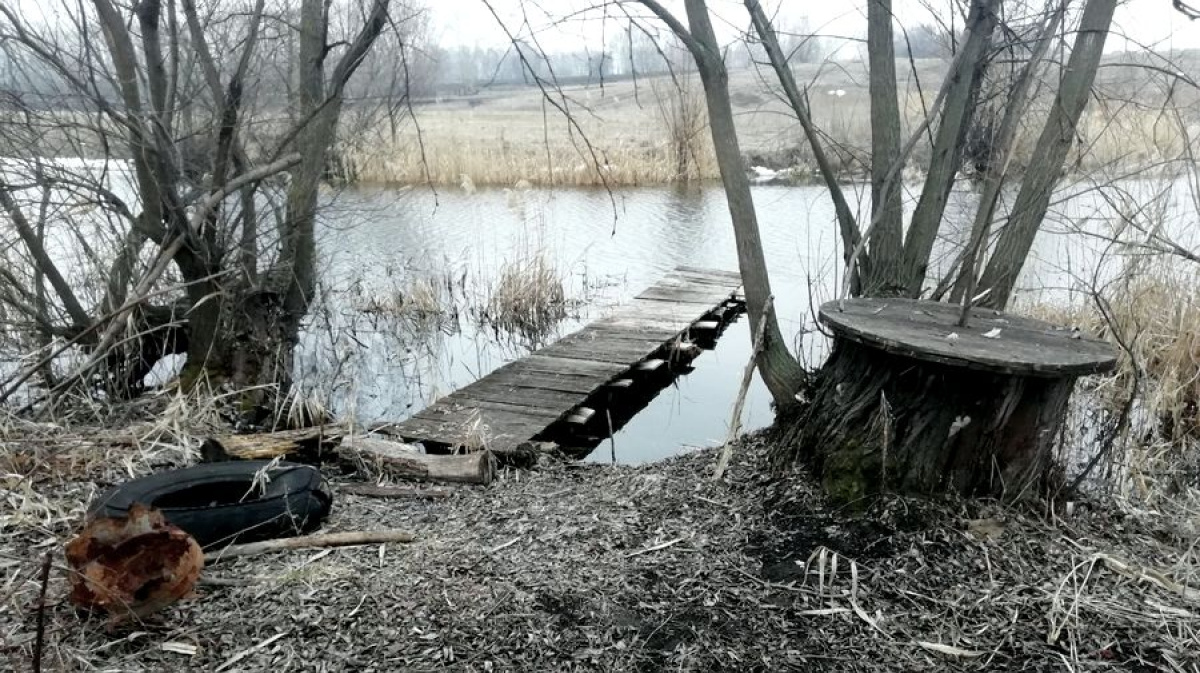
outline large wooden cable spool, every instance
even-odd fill
[[[826,488],[835,498],[847,501],[887,489],[901,492],[1015,496],[1041,491],[1052,471],[1052,456],[1077,378],[1113,369],[1118,356],[1111,344],[1042,321],[986,309],[972,309],[966,326],[958,326],[961,306],[930,301],[862,298],[824,304],[818,316],[834,335],[834,348],[793,437],[798,454],[813,461]]]

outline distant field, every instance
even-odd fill
[[[680,95],[702,103],[699,79],[691,75],[680,94],[667,76],[562,88],[578,128],[571,126],[534,86],[437,99],[414,107],[417,124],[407,121],[394,138],[385,125],[350,110],[343,123],[341,154],[350,178],[366,182],[403,183],[435,182],[509,185],[523,179],[536,184],[631,185],[669,182],[680,178],[679,150],[668,140],[672,103],[678,105]],[[1085,118],[1073,164],[1077,170],[1151,164],[1182,152],[1185,137],[1200,133],[1195,92],[1177,86],[1170,100],[1183,111],[1180,120],[1157,109],[1167,97],[1167,77],[1157,70],[1119,66],[1114,58],[1099,71],[1096,97]],[[842,175],[848,177],[862,172],[869,155],[869,106],[864,63],[838,63],[798,66],[796,79],[807,85],[813,119],[826,135]],[[811,155],[789,108],[778,98],[769,74],[746,70],[731,73],[730,89],[741,145],[748,164],[811,169]],[[917,61],[915,78],[907,61],[898,63],[906,131],[918,123],[944,77],[946,63],[936,60]],[[1016,155],[1017,164],[1030,153],[1050,98],[1044,94],[1030,109]],[[692,177],[713,178],[717,172],[705,130],[689,150]],[[919,169],[928,159],[928,142],[921,143],[914,152],[913,163]],[[1199,59],[1184,53],[1182,70],[1200,75]]]

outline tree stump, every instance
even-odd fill
[[[1053,471],[1053,450],[1063,424],[1074,383],[1081,376],[1110,370],[1116,365],[1116,352],[1109,344],[1045,322],[985,309],[972,309],[966,328],[957,325],[961,307],[952,304],[904,299],[854,299],[822,305],[819,318],[834,334],[833,352],[817,380],[811,399],[780,447],[788,456],[809,459],[831,497],[846,503],[883,490],[922,494],[953,493],[1012,497],[1043,492]]]

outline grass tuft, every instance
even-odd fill
[[[525,258],[505,263],[493,288],[484,313],[486,321],[500,328],[518,332],[536,332],[543,331],[567,316],[567,303],[563,275],[544,253],[537,252]]]

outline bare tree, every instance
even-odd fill
[[[772,293],[748,177],[742,167],[742,161],[728,88],[728,75],[704,0],[686,0],[685,5],[689,26],[685,26],[663,6],[654,0],[643,0],[642,4],[664,22],[686,47],[695,61],[705,92],[711,136],[735,234],[739,261],[751,323],[757,329],[760,324],[765,333],[757,358],[759,373],[779,408],[790,408],[796,404],[795,395],[805,380],[802,368],[788,350],[770,301]]]
[[[1093,83],[1117,2],[1113,0],[1088,0],[1081,17],[1076,38],[1060,85],[1010,215],[988,264],[979,281],[979,287],[988,293],[984,305],[1000,308],[1006,306],[1047,210],[1053,190],[1064,172],[1064,163],[1074,140],[1081,115],[1090,98]]]
[[[1016,40],[1030,31],[1014,29],[1003,20],[1000,0],[972,0],[962,35],[951,36],[957,44],[952,64],[922,122],[903,137],[896,75],[895,18],[890,0],[869,0],[867,7],[867,39],[872,128],[870,222],[860,230],[824,154],[824,139],[813,124],[802,92],[795,83],[775,27],[755,0],[745,0],[756,38],[764,47],[786,98],[811,145],[819,172],[832,195],[847,262],[846,289],[868,295],[920,297],[929,289],[928,273],[934,244],[942,227],[947,200],[963,160],[964,148],[991,58],[1002,49],[1022,51],[1027,59],[1000,132],[999,165],[993,174],[970,240],[972,249],[960,257],[958,277],[965,288],[978,286],[991,306],[1004,307],[1044,215],[1052,188],[1057,183],[1097,69],[1116,0],[1088,0],[1080,18],[1074,42],[1030,169],[1023,176],[1017,200],[1007,220],[997,225],[1001,235],[982,278],[975,279],[996,212],[995,201],[1004,173],[1015,124],[1029,97],[1029,88],[1062,13],[1056,2],[1046,8],[1040,34],[1030,45],[994,47],[993,39]],[[789,441],[781,444],[781,459],[809,457],[824,471],[823,477],[841,493],[862,493],[871,490],[860,460],[879,460],[874,420],[881,412],[883,382],[845,379],[867,370],[841,358],[820,372],[813,385],[813,401],[793,418]],[[691,33],[655,2],[642,2],[690,45],[708,92],[709,113],[719,161],[739,242],[739,260],[752,308],[766,284],[761,255],[745,254],[758,243],[749,195],[737,181],[724,178],[741,170],[732,123],[721,69],[712,63],[713,48],[704,30],[708,13],[702,2],[686,2]],[[905,224],[901,204],[900,176],[913,149],[927,133],[932,154],[912,218]],[[925,454],[888,457],[888,461],[908,461],[893,471],[896,489],[929,489],[926,466],[939,463],[939,447],[930,446]],[[774,360],[760,359],[760,369],[778,401],[787,395],[786,383],[761,369],[783,359],[779,353]],[[846,396],[821,392],[851,386],[862,404],[850,410],[838,402]],[[975,293],[967,291],[962,299],[970,305]],[[910,404],[904,413],[920,413]]]
[[[944,26],[938,42],[951,61],[931,103],[918,88],[921,117],[905,131],[896,69],[911,68],[914,82],[918,73],[913,59],[925,55],[937,30],[923,26],[898,31],[892,0],[867,0],[867,56],[871,123],[869,220],[857,222],[850,200],[827,158],[829,138],[814,122],[777,24],[756,0],[744,0],[753,34],[749,38],[766,53],[785,100],[805,134],[821,178],[832,197],[846,269],[843,294],[907,298],[944,297],[951,287],[964,315],[976,302],[1004,309],[1047,210],[1052,191],[1060,180],[1097,72],[1116,0],[1085,0],[1081,11],[1071,12],[1062,0],[1047,0],[1044,6],[998,0],[969,0],[962,26]],[[780,409],[794,408],[802,386],[812,399],[799,412],[780,415],[788,441],[781,443],[778,454],[785,463],[806,457],[837,482],[851,481],[844,493],[863,493],[879,487],[878,475],[866,477],[863,461],[902,461],[892,473],[898,490],[929,490],[945,459],[946,446],[919,447],[909,455],[881,458],[876,420],[890,408],[881,394],[886,381],[859,380],[870,368],[854,362],[853,354],[834,359],[811,379],[789,353],[770,308],[771,286],[730,102],[726,50],[718,41],[704,0],[684,0],[685,21],[655,0],[603,3],[618,7],[644,35],[654,34],[628,6],[639,5],[686,46],[703,84],[711,136],[732,222],[753,332],[763,331],[763,348],[756,354],[759,372]],[[986,100],[989,114],[998,120],[987,160],[979,169],[985,182],[968,238],[949,272],[930,278],[932,255],[944,228],[947,203],[962,166],[980,104]],[[1044,84],[1053,97],[1031,162],[1019,179],[1010,170],[1016,133],[1043,78],[1049,48],[1060,33],[1069,56],[1056,81]],[[917,146],[928,147],[929,159],[911,218],[904,217],[901,177]],[[1006,212],[997,205],[1006,179],[1020,180],[1016,200]],[[920,404],[905,404],[898,425],[922,423]],[[983,459],[971,463],[976,473],[962,483],[976,483],[989,466]],[[855,406],[849,410],[836,392],[853,386]],[[988,77],[997,62],[1011,74]],[[897,39],[906,58],[897,59]]]
[[[288,383],[291,349],[314,292],[318,191],[350,81],[389,25],[390,0],[369,0],[345,6],[344,21],[332,21],[330,2],[302,0],[295,15],[268,13],[265,0],[201,5],[194,0],[140,0],[131,7],[95,0],[90,5],[66,1],[54,8],[56,23],[34,23],[6,3],[0,3],[0,44],[13,61],[24,65],[22,118],[5,115],[6,134],[31,157],[56,156],[64,146],[85,160],[68,162],[37,159],[38,173],[14,166],[0,189],[0,204],[17,229],[38,277],[49,281],[62,314],[58,319],[27,312],[37,330],[94,351],[84,368],[100,363],[118,342],[153,344],[112,379],[133,388],[162,352],[186,351],[185,384],[207,377],[243,385]],[[111,263],[103,270],[104,251],[91,254],[93,273],[108,278],[99,294],[88,283],[86,264],[62,269],[66,257],[47,254],[36,235],[24,235],[32,204],[26,179],[53,194],[57,204],[89,204],[87,216],[63,211],[64,223],[80,234],[75,242],[90,250],[87,231],[109,231]],[[289,83],[281,98],[247,84],[274,78]],[[160,282],[174,278],[179,292],[162,289]],[[78,370],[60,385],[81,381],[86,371]],[[286,109],[284,121],[273,110]]]

